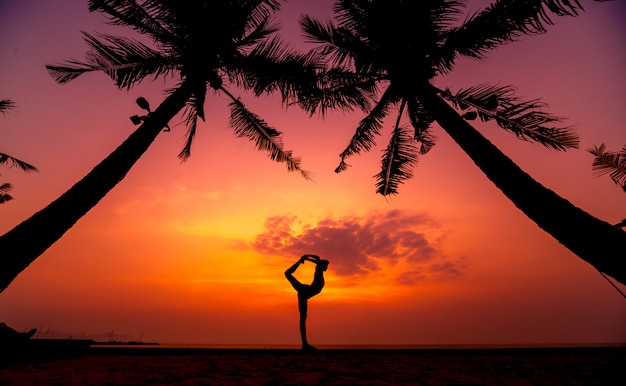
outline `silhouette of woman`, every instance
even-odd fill
[[[298,307],[300,316],[300,320],[299,324],[303,351],[310,351],[317,349],[310,345],[307,340],[306,327],[306,323],[308,304],[308,299],[320,293],[325,285],[323,273],[327,270],[329,262],[321,259],[315,255],[305,254],[297,262],[285,271],[285,276],[297,292],[298,300]],[[313,282],[309,285],[300,283],[293,275],[297,268],[307,260],[316,264]]]

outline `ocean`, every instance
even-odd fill
[[[439,349],[444,350],[456,350],[465,349],[469,350],[500,349],[533,349],[602,348],[609,348],[613,347],[626,348],[626,342],[621,343],[580,343],[528,344],[422,344],[400,344],[396,345],[364,344],[319,344],[315,345],[318,349],[327,350],[435,350]],[[208,344],[200,343],[196,344],[184,343],[150,343],[146,344],[136,343],[131,344],[117,343],[107,343],[101,344],[95,343],[90,347],[109,347],[132,348],[177,350],[178,349],[191,350],[195,349],[202,350],[236,349],[251,350],[297,350],[301,348],[300,345],[294,344]]]

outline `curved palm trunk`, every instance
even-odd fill
[[[436,93],[433,87],[427,86],[418,90],[418,98],[439,124],[470,157],[474,162],[486,175],[518,208],[541,228],[578,256],[599,270],[626,285],[626,259],[618,253],[626,246],[626,233],[606,222],[598,219],[577,207],[533,179],[467,122]]]
[[[165,126],[184,106],[191,94],[190,81],[186,81],[170,95],[161,104],[139,128],[135,131],[115,150],[71,188],[50,204],[0,237],[0,292],[7,288],[16,276],[53,244],[108,193],[126,174],[144,153]]]

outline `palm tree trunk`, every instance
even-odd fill
[[[485,174],[518,208],[541,228],[552,236],[568,249],[600,271],[612,277],[626,286],[626,260],[623,256],[623,251],[626,246],[626,232],[596,218],[582,210],[533,179],[467,122],[437,94],[434,88],[429,85],[418,90],[418,98],[439,124],[468,155]]]
[[[185,81],[181,86],[166,98],[163,102],[138,129],[131,134],[121,145],[88,173],[85,177],[47,206],[0,237],[0,292],[4,291],[17,275],[52,245],[82,217],[102,199],[117,183],[121,181],[136,162],[145,152],[165,126],[184,106],[191,94],[191,81]]]

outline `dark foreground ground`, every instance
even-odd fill
[[[6,363],[0,365],[0,385],[318,385],[626,385],[626,347],[580,348],[461,349],[326,350],[310,353],[287,349],[215,349],[91,347],[85,354],[74,358],[59,358],[31,363]]]

